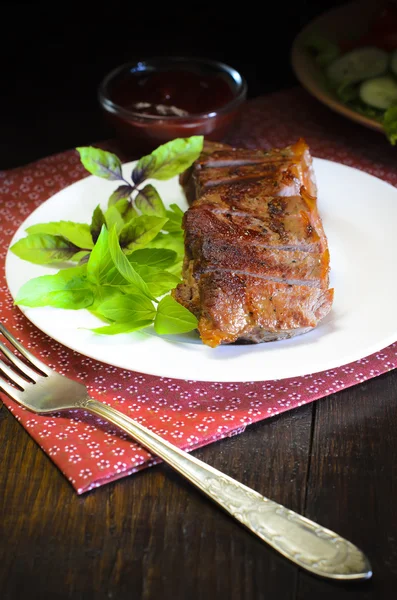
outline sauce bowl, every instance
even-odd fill
[[[118,137],[128,151],[139,152],[151,151],[159,145],[178,137],[188,137],[192,135],[204,135],[208,140],[221,141],[235,122],[247,94],[247,85],[243,76],[231,66],[211,59],[186,57],[153,57],[126,63],[116,68],[106,75],[99,86],[98,95],[100,104],[108,121]]]

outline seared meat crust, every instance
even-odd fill
[[[193,166],[180,177],[191,206],[184,215],[185,251],[183,282],[174,291],[174,297],[197,316],[199,333],[204,343],[213,347],[222,343],[271,341],[291,337],[311,330],[331,310],[334,290],[328,289],[330,264],[327,240],[317,208],[316,196],[317,190],[309,149],[303,140],[299,140],[294,146],[269,151],[231,148],[220,144],[206,144],[202,154]]]

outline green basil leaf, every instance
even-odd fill
[[[156,237],[168,220],[165,218],[146,215],[142,215],[132,220],[124,226],[120,233],[119,239],[121,247],[133,250],[146,246],[146,244]]]
[[[132,173],[132,180],[137,185],[146,179],[151,178],[159,180],[167,180],[181,173],[191,166],[194,161],[198,158],[202,150],[203,144],[203,136],[193,136],[189,138],[178,138],[158,147],[149,155],[143,157],[139,160]]]
[[[175,251],[166,249],[149,248],[145,248],[134,251],[127,256],[130,263],[135,263],[157,269],[164,270],[166,269],[175,263],[177,259],[177,255]]]
[[[9,249],[20,258],[36,264],[47,264],[62,261],[69,261],[80,249],[63,237],[46,234],[32,233],[18,241]]]
[[[92,284],[116,287],[131,285],[120,272],[113,260],[109,246],[109,233],[105,226],[103,225],[101,233],[94,248],[91,253],[87,263],[87,275]]]
[[[130,322],[138,320],[153,320],[156,311],[151,301],[146,297],[141,294],[132,294],[128,295],[120,295],[102,303],[96,308],[97,312],[107,319],[118,322]]]
[[[160,217],[166,217],[166,210],[160,196],[152,184],[148,184],[141,190],[135,198],[135,206],[145,215],[152,215]]]
[[[183,233],[182,227],[183,211],[179,207],[179,206],[175,204],[171,204],[170,209],[166,211],[166,216],[168,217],[168,221],[164,227],[164,231],[165,230],[171,233]]]
[[[183,258],[184,254],[184,241],[183,234],[174,232],[166,234],[167,233],[160,232],[152,241],[146,244],[146,248],[169,249],[175,251],[178,257]]]
[[[115,288],[122,288],[129,285],[129,282],[122,276],[120,272],[114,264],[110,269],[105,272],[102,278],[101,284],[105,286],[109,286]]]
[[[137,271],[144,280],[150,292],[156,297],[162,296],[164,294],[175,288],[181,281],[179,277],[167,271],[161,271],[149,267],[135,264],[135,267]]]
[[[93,302],[93,292],[91,286],[84,276],[86,268],[85,266],[63,269],[53,275],[46,275],[31,279],[24,284],[18,292],[14,304],[32,307],[52,306],[53,307],[76,310],[90,306]]]
[[[132,192],[133,188],[128,184],[124,184],[122,185],[121,185],[113,192],[109,198],[108,203],[108,207],[112,206],[121,200],[126,199],[128,200]]]
[[[127,199],[122,199],[113,205],[119,212],[123,219],[125,223],[138,216],[138,212],[135,209],[131,202]]]
[[[182,223],[184,212],[176,203],[172,203],[170,206],[170,210],[175,214],[180,223]]]
[[[90,232],[94,243],[96,243],[101,231],[102,227],[105,223],[105,218],[102,210],[98,204],[93,213],[91,222],[90,227]]]
[[[182,272],[183,264],[183,260],[180,260],[173,265],[167,269],[168,272],[176,276],[180,281],[182,278]]]
[[[165,296],[158,304],[154,325],[156,333],[161,334],[171,334],[184,333],[195,329],[198,324],[197,318],[189,311],[170,296]]]
[[[145,282],[139,274],[129,262],[127,258],[121,249],[119,243],[116,230],[113,227],[108,237],[108,247],[113,262],[120,274],[128,283],[149,298],[153,300],[155,299],[149,290]]]
[[[87,262],[87,277],[92,283],[99,284],[104,283],[109,272],[114,266],[109,247],[108,239],[109,235],[105,226],[103,225],[100,234]]]
[[[124,323],[115,323],[105,326],[91,329],[92,332],[100,334],[109,335],[113,335],[133,332],[143,328],[147,327],[153,323],[153,320],[146,320],[140,321],[135,321]]]
[[[58,222],[54,222],[32,225],[26,229],[27,233],[32,234],[45,234],[61,236],[79,248],[86,249],[90,249],[94,246],[89,226],[84,223],[78,223],[70,221],[60,221]]]
[[[94,313],[98,307],[102,304],[106,302],[115,300],[119,297],[124,297],[122,290],[121,292],[122,287],[108,285],[92,285],[94,296],[94,300],[92,306],[90,306],[90,312]],[[102,317],[99,312],[96,316]]]
[[[73,262],[77,262],[81,264],[87,263],[90,252],[89,251],[81,250],[75,253],[71,259]]]
[[[152,274],[148,274],[147,279],[145,279],[147,285],[150,291],[154,296],[158,297],[163,295],[169,292],[177,286],[181,281],[180,277],[171,273],[167,271],[163,271],[161,272],[157,272]]]
[[[86,147],[80,147],[76,148],[80,155],[81,162],[87,171],[94,175],[110,180],[123,180],[121,163],[119,159],[115,154],[90,146]]]
[[[106,225],[109,232],[114,226],[118,234],[124,228],[124,220],[118,209],[113,205],[108,208],[104,214]]]

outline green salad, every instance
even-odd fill
[[[103,321],[103,326],[92,329],[96,333],[109,335],[131,332],[153,325],[157,334],[171,334],[189,332],[197,327],[197,318],[171,297],[170,291],[180,283],[184,248],[182,224],[183,211],[174,203],[167,210],[155,186],[146,180],[167,180],[185,171],[200,155],[203,144],[203,136],[194,136],[185,139],[179,138],[161,146],[137,162],[131,172],[131,181],[124,177],[120,160],[116,155],[94,147],[77,148],[83,165],[91,174],[120,183],[108,200],[106,207],[96,206],[89,223],[64,221],[36,224],[26,228],[27,236],[17,241],[10,249],[18,257],[36,264],[59,267],[57,273],[40,276],[27,281],[19,290],[14,304],[30,307],[48,306],[65,309],[86,309]]]
[[[322,37],[312,36],[306,43],[306,47],[322,70],[327,87],[336,94],[339,100],[351,109],[380,122],[383,126],[385,133],[391,144],[395,145],[397,141],[397,49],[391,51],[375,46],[362,46],[343,53],[338,45]]]

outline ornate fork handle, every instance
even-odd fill
[[[128,433],[151,452],[164,460],[230,514],[284,556],[301,567],[319,576],[335,579],[363,580],[372,576],[371,568],[367,558],[356,546],[327,529],[269,499],[174,446],[141,425],[119,412],[93,399],[89,399],[84,402],[84,408],[110,421]]]

